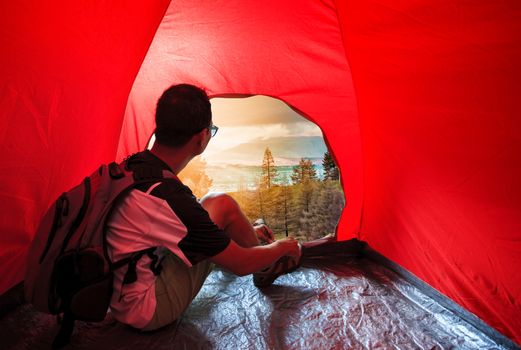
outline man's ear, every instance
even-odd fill
[[[194,136],[197,137],[197,144],[202,146],[205,141],[206,137],[207,129],[203,129],[198,133]]]
[[[205,133],[207,132],[207,129],[203,129],[203,130],[193,136],[194,138],[195,144],[197,147],[197,154],[201,154],[204,150],[206,147],[206,137]]]

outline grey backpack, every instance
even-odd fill
[[[124,164],[112,163],[108,165],[103,165],[80,184],[61,195],[51,206],[42,219],[30,248],[24,283],[26,300],[34,305],[37,310],[56,315],[61,323],[61,327],[53,343],[54,348],[60,347],[68,343],[73,330],[75,320],[96,322],[104,319],[112,297],[113,271],[124,266],[128,266],[123,284],[134,283],[137,278],[135,268],[137,262],[145,253],[152,258],[151,270],[158,275],[161,267],[154,252],[156,246],[136,252],[126,258],[116,262],[112,262],[107,252],[105,232],[106,221],[114,204],[133,188],[142,183],[172,180],[178,181],[173,173],[152,168],[134,172],[127,170]]]

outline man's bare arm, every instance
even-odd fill
[[[226,249],[209,259],[214,263],[227,269],[233,273],[242,276],[256,272],[270,265],[283,256],[287,255],[295,257],[300,256],[300,248],[297,241],[291,238],[279,240],[267,245],[248,248],[241,247],[232,240]]]

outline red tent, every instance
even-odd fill
[[[359,238],[512,339],[521,344],[521,109],[518,103],[521,81],[521,3],[515,0],[495,1],[394,0],[368,1],[191,1],[81,2],[57,1],[50,3],[25,0],[0,3],[1,90],[0,97],[0,142],[3,152],[0,179],[0,294],[22,280],[27,250],[39,219],[51,201],[62,191],[76,183],[99,165],[143,148],[153,128],[153,108],[158,95],[172,83],[189,82],[204,87],[212,95],[269,95],[284,101],[320,126],[341,169],[347,204],[338,227],[338,239]]]

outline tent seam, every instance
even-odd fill
[[[341,39],[342,46],[344,53],[345,60],[350,72],[351,76],[351,81],[355,95],[356,109],[358,116],[358,126],[360,138],[360,149],[363,150],[362,134],[360,118],[360,112],[358,96],[355,81],[348,56],[345,44],[345,39],[342,28],[342,23],[339,18],[338,11],[337,0],[333,0],[335,14],[337,21]],[[363,220],[363,215],[365,207],[365,194],[364,171],[364,165],[363,167],[364,160],[362,156],[362,167],[361,171],[362,183],[362,193],[360,215],[359,221],[359,225],[356,233],[357,239],[361,240],[361,235]],[[363,153],[361,150],[361,157]]]

